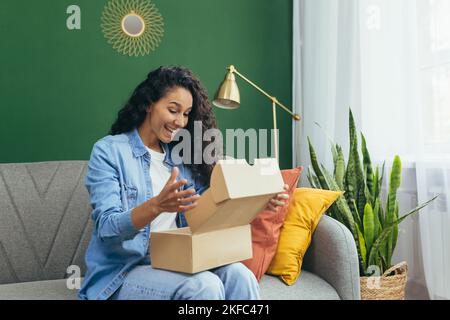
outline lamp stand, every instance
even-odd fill
[[[274,142],[275,156],[277,160],[278,164],[279,162],[279,156],[278,143],[278,139],[277,122],[276,109],[276,105],[275,101],[272,101],[273,117],[274,138]]]
[[[216,106],[227,109],[233,109],[239,107],[240,103],[240,97],[238,88],[235,79],[234,74],[238,75],[241,78],[256,89],[261,93],[272,101],[273,117],[274,139],[273,145],[275,150],[275,156],[279,164],[279,143],[277,125],[276,107],[278,106],[288,113],[295,121],[299,121],[301,118],[298,114],[294,114],[291,110],[277,100],[277,98],[270,95],[242,74],[232,65],[230,65],[227,70],[228,70],[227,76],[217,92],[215,100],[213,102]]]

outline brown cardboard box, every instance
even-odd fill
[[[187,273],[195,273],[231,263],[248,259],[252,257],[252,247],[250,223],[274,195],[283,191],[283,180],[276,159],[256,159],[253,166],[248,165],[245,160],[220,160],[213,170],[210,181],[210,188],[203,193],[196,208],[186,213],[186,217],[189,227],[165,231],[151,232],[150,241],[151,267]]]

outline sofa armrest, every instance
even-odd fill
[[[335,288],[341,299],[346,300],[360,300],[360,294],[359,265],[356,246],[351,232],[342,224],[336,220],[328,216],[324,215],[321,220],[314,233],[311,244],[304,258],[303,268],[319,276]]]

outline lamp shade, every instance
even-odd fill
[[[228,71],[227,75],[216,93],[215,98],[213,101],[214,105],[220,108],[227,109],[237,109],[240,105],[240,95],[238,87],[236,81],[234,73],[230,71]]]

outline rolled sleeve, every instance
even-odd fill
[[[118,217],[117,222],[119,226],[119,233],[124,236],[123,237],[127,239],[132,238],[140,231],[136,229],[136,228],[132,222],[131,215],[132,217],[132,209],[127,211],[119,214]]]
[[[93,210],[92,215],[98,237],[102,240],[114,239],[123,241],[132,239],[139,232],[133,224],[131,218],[132,210],[124,210],[122,204],[118,170],[114,164],[112,153],[110,151],[110,145],[101,140],[95,144],[89,161],[85,184],[90,196],[91,205]]]

